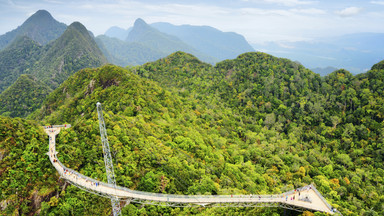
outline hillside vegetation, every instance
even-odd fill
[[[3,104],[0,108],[0,114],[4,116],[17,117],[25,117],[37,109],[40,108],[42,103],[45,98],[52,90],[43,83],[39,81],[34,77],[30,75],[21,75],[14,84],[0,94],[0,104]]]
[[[34,75],[47,84],[53,89],[57,87],[71,75],[81,69],[91,67],[98,67],[108,62],[98,47],[93,37],[89,33],[87,29],[79,22],[73,22],[58,39],[48,46],[47,50],[36,64],[32,70]]]
[[[382,215],[384,199],[383,188],[384,169],[383,164],[384,142],[383,87],[384,69],[383,62],[374,65],[368,73],[355,76],[344,70],[338,70],[323,78],[294,62],[261,53],[246,53],[233,60],[222,61],[214,67],[199,60],[193,56],[182,52],[177,52],[165,58],[140,66],[125,69],[117,66],[108,65],[95,69],[83,69],[72,75],[47,97],[41,108],[27,117],[43,124],[72,124],[72,128],[62,131],[57,137],[57,148],[59,159],[66,165],[90,177],[106,181],[95,102],[102,101],[115,170],[117,184],[131,189],[161,193],[182,194],[270,194],[279,193],[313,183],[329,202],[345,215]],[[9,212],[18,211],[25,214],[39,210],[48,215],[108,215],[111,211],[110,201],[61,183],[54,188],[52,194],[41,200],[41,208],[28,204],[23,208],[12,201],[11,193],[3,194],[2,201],[11,203],[2,211]],[[123,215],[282,215],[285,210],[274,208],[176,208],[130,204],[122,208]],[[5,154],[4,160],[14,161],[13,154]],[[9,135],[1,135],[2,140],[11,139]],[[2,121],[25,121],[6,118]],[[24,166],[13,168],[22,172]],[[13,124],[13,132],[20,126]],[[3,140],[1,150],[8,143]],[[5,188],[9,181],[0,184]],[[13,151],[21,151],[16,145]],[[48,138],[44,145],[48,148]],[[29,132],[20,130],[22,134]]]
[[[47,45],[41,46],[36,42],[26,36],[20,37],[0,53],[0,113],[14,117],[25,117],[40,106],[45,97],[51,90],[56,88],[71,75],[82,68],[97,67],[102,65],[107,62],[106,58],[98,47],[94,39],[87,30],[81,23],[75,22],[70,25],[66,30],[58,39]],[[21,78],[21,74],[27,74],[32,76],[36,79],[33,83],[23,82],[15,83],[20,78],[25,81],[26,77]],[[5,91],[7,88],[12,90]]]
[[[382,144],[384,138],[382,84],[384,77],[383,62],[376,64],[367,73],[355,76],[344,70],[338,70],[323,78],[292,61],[281,59],[262,53],[246,53],[233,60],[224,61],[211,68],[189,55],[182,53],[176,53],[166,58],[135,69],[140,75],[158,81],[164,87],[176,89],[181,97],[193,97],[208,105],[220,104],[233,110],[238,120],[232,121],[232,125],[223,134],[235,133],[242,142],[247,144],[243,158],[263,166],[271,181],[269,186],[288,185],[298,186],[304,183],[314,182],[329,201],[346,214],[373,214],[382,212],[383,192],[383,154],[384,148]],[[253,152],[253,143],[261,153]],[[275,173],[268,173],[267,169],[273,169]]]
[[[44,49],[34,41],[28,37],[24,36],[25,37],[20,37],[14,41],[14,43],[4,50],[0,52],[0,93],[2,92],[14,83],[18,78],[22,74],[28,73],[33,66],[35,62],[39,60]]]

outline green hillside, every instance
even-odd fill
[[[98,47],[94,39],[90,35],[86,28],[81,23],[73,23],[67,29],[58,39],[51,43],[42,47],[27,36],[20,37],[4,50],[0,51],[0,114],[15,117],[25,117],[37,108],[39,108],[46,95],[71,75],[82,68],[97,67],[107,63],[106,59]],[[37,78],[32,78],[28,76],[20,77],[21,73],[31,75]]]
[[[75,22],[69,26],[65,32],[55,41],[45,46],[40,46],[33,40],[26,36],[17,38],[10,46],[0,52],[0,93],[14,83],[21,74],[28,74],[32,75],[49,86],[50,88],[54,89],[71,75],[82,68],[97,67],[105,64],[107,60],[98,47],[93,37],[91,37],[86,28],[81,24]]]
[[[45,98],[52,90],[43,83],[39,81],[34,77],[30,75],[21,75],[10,87],[0,94],[0,115],[14,117],[25,117],[37,109],[40,108],[42,103]]]
[[[0,93],[2,92],[16,81],[21,74],[26,73],[32,73],[31,69],[35,62],[39,60],[44,49],[34,41],[28,37],[24,36],[17,39],[7,48],[1,51],[0,52]]]
[[[0,50],[4,48],[8,45],[12,43],[16,38],[23,36],[27,36],[41,45],[45,45],[51,41],[56,39],[66,30],[66,25],[57,21],[52,17],[50,13],[45,10],[39,10],[25,21],[22,25],[15,29],[5,34],[0,36]]]
[[[176,194],[270,194],[279,193],[313,183],[329,202],[345,215],[383,215],[384,190],[383,144],[384,138],[382,84],[384,76],[383,63],[378,63],[367,73],[355,77],[345,70],[339,70],[323,78],[298,64],[262,53],[246,53],[233,60],[222,61],[214,67],[200,61],[193,56],[182,52],[178,52],[158,61],[128,69],[110,65],[94,69],[83,69],[71,76],[49,95],[41,107],[28,117],[44,124],[70,123],[73,127],[60,133],[57,139],[58,156],[64,164],[88,176],[106,181],[95,102],[102,102],[115,170],[117,184],[137,190]],[[109,215],[111,211],[110,201],[60,183],[50,195],[39,201],[40,205],[29,204],[23,209],[15,204],[5,208],[4,212],[18,211],[25,214],[39,210],[46,215]],[[283,215],[285,210],[274,208],[176,208],[130,204],[122,209],[124,215]],[[1,197],[7,202],[13,198],[10,192]],[[14,132],[20,126],[14,123],[3,123],[12,125]],[[2,187],[8,185],[1,175]],[[11,139],[9,135],[2,135],[3,140]],[[3,121],[22,121],[18,119],[7,119]],[[17,146],[13,151],[21,151]],[[14,170],[22,170],[22,165]]]
[[[47,124],[52,123],[70,122],[73,126],[70,130],[62,132],[58,138],[58,143],[70,143],[70,149],[68,145],[58,145],[61,160],[70,167],[79,170],[86,175],[105,180],[98,127],[97,115],[95,111],[95,104],[98,100],[103,102],[107,124],[110,144],[114,149],[116,162],[115,169],[118,184],[124,186],[146,191],[188,194],[273,193],[282,191],[278,188],[269,188],[257,167],[253,166],[251,161],[245,161],[239,152],[244,144],[236,133],[224,133],[237,122],[229,109],[216,107],[210,108],[189,98],[181,98],[168,91],[164,90],[155,83],[141,78],[129,71],[115,66],[105,66],[98,69],[88,69],[80,71],[66,81],[50,95],[44,103],[42,109],[34,113],[30,118],[40,119]],[[151,207],[139,210],[137,205],[130,205],[122,211],[147,212],[148,216],[159,212],[176,214],[180,211],[187,213],[205,213],[204,209],[187,209],[175,210],[171,208]],[[280,212],[280,209],[247,209],[242,211],[248,214],[256,214],[260,212]],[[72,209],[79,214],[88,214],[86,209]],[[168,182],[166,186],[160,187],[161,175]],[[96,208],[111,208],[108,202],[104,205]],[[234,213],[239,210],[235,208],[227,210]],[[217,212],[224,211],[217,208]]]
[[[88,32],[88,31],[80,22],[73,22],[67,29],[62,35],[62,36],[52,43],[47,50],[33,68],[33,74],[38,78],[49,85],[53,89],[57,87],[71,75],[78,70],[89,67],[97,67],[106,63],[107,61],[94,40]]]
[[[261,53],[248,53],[241,55],[236,59],[220,62],[213,69],[205,66],[186,54],[176,53],[164,59],[148,64],[136,69],[140,75],[157,81],[165,88],[177,88],[180,96],[193,98],[211,106],[218,104],[231,108],[240,123],[232,125],[232,129],[243,142],[250,145],[254,143],[261,148],[259,153],[254,152],[253,147],[247,147],[247,153],[243,156],[269,169],[276,169],[276,173],[270,176],[274,186],[291,184],[296,186],[306,182],[314,182],[325,197],[345,214],[369,214],[380,213],[384,211],[380,205],[383,201],[383,148],[381,144],[384,138],[382,84],[384,78],[382,62],[377,64],[367,73],[355,76],[344,70],[339,70],[323,78],[296,63]],[[301,179],[295,179],[295,175],[305,170]],[[224,134],[232,133],[228,129]]]
[[[48,157],[44,154],[48,151],[47,136],[41,127],[35,122],[17,118],[11,118],[0,116],[0,157],[1,161],[0,166],[0,199],[2,204],[0,208],[0,215],[23,215],[37,213],[41,206],[41,201],[49,201],[55,194],[55,190],[59,189],[58,180],[58,176],[55,170],[50,163]]]

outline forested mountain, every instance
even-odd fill
[[[205,58],[198,46],[209,44],[224,53],[226,49],[248,49],[239,36],[222,37],[214,28],[200,29],[200,34],[193,34],[191,26],[176,27],[165,24],[153,24],[178,36],[162,32],[138,19],[127,37],[128,42],[104,36],[94,38],[83,25],[77,22],[73,23],[58,37],[60,26],[46,11],[38,11],[19,28],[0,37],[0,46],[11,41],[0,54],[0,215],[111,215],[111,201],[81,190],[61,180],[45,154],[48,150],[48,139],[40,126],[54,124],[72,124],[72,128],[62,131],[57,138],[58,157],[65,165],[93,178],[107,182],[95,103],[102,102],[115,170],[117,185],[137,190],[173,194],[276,194],[313,183],[331,205],[346,215],[384,215],[384,61],[378,62],[367,72],[355,76],[344,68],[322,77],[296,62],[259,52],[243,53],[234,59],[222,61],[213,66],[200,60],[193,55],[178,51],[166,57],[171,52],[184,49]],[[287,213],[281,208],[179,208],[122,203],[122,215],[280,215]],[[233,37],[240,42],[235,47],[216,44],[212,37],[225,41]],[[106,64],[107,59],[113,63],[135,65],[158,59],[138,66],[124,68]],[[109,33],[121,37],[125,34],[120,28]],[[28,120],[4,116],[27,116]],[[178,28],[182,28],[192,35],[183,35]],[[38,27],[37,23],[44,24],[47,28]],[[372,40],[380,38],[372,35]],[[312,212],[303,212],[308,216]],[[350,41],[357,41],[351,36]]]
[[[98,47],[93,37],[91,37],[87,30],[82,24],[75,22],[69,26],[65,32],[58,39],[51,43],[42,47],[26,36],[20,37],[4,50],[0,52],[0,92],[6,93],[2,96],[5,100],[0,101],[1,108],[0,112],[12,116],[24,117],[29,113],[39,107],[50,89],[54,89],[71,75],[82,68],[97,67],[106,63],[107,61]],[[21,74],[30,74],[37,78],[40,82],[29,83],[26,87],[19,83],[15,84],[7,93],[3,92],[6,89],[10,86],[19,78]],[[21,94],[12,95],[16,91]],[[19,101],[24,103],[17,106]],[[42,88],[41,83],[47,86]],[[21,80],[26,81],[24,76]]]
[[[345,215],[379,215],[383,213],[384,196],[383,192],[384,177],[383,156],[384,124],[383,96],[384,62],[377,63],[368,73],[355,76],[345,70],[338,70],[323,78],[294,62],[261,53],[246,53],[233,60],[226,60],[213,67],[188,54],[177,52],[163,59],[129,69],[108,65],[101,68],[80,70],[47,97],[41,108],[28,117],[44,124],[71,123],[74,127],[59,134],[57,141],[60,161],[86,175],[106,181],[95,104],[100,100],[103,104],[108,134],[115,165],[116,180],[119,185],[139,190],[177,194],[265,194],[278,193],[308,184],[314,183],[327,200]],[[43,199],[41,210],[45,214],[101,214],[110,214],[110,201],[103,198],[98,198],[70,186],[60,193],[66,185],[59,187],[49,187],[50,194]],[[123,215],[152,214],[191,214],[210,215],[225,214],[238,215],[283,214],[283,210],[272,208],[173,208],[130,204],[123,208]],[[11,201],[5,211],[35,212],[39,205],[27,205],[23,210]],[[12,200],[11,193],[5,193],[3,200]],[[2,173],[18,172],[23,166]],[[156,80],[159,84],[146,78]]]
[[[55,41],[42,47],[26,36],[20,37],[6,49],[0,52],[0,92],[10,86],[22,74],[31,74],[47,84],[54,89],[69,76],[80,69],[88,67],[97,67],[106,63],[107,61],[94,40],[89,34],[87,30],[82,24],[75,22],[69,26],[65,32]]]
[[[203,53],[204,53],[217,59],[220,61],[227,59],[231,59],[235,58],[242,53],[254,51],[254,49],[248,43],[242,35],[237,34],[233,32],[223,32],[216,29],[212,27],[206,26],[200,26],[184,25],[178,26],[167,23],[154,23],[150,25],[162,32],[172,35],[176,36],[186,43]]]
[[[173,52],[181,50],[187,52],[197,52],[193,48],[183,42],[179,38],[161,32],[150,26],[143,20],[139,18],[136,20],[132,29],[129,33],[126,39],[127,42],[133,42],[140,43],[146,46],[156,50],[160,50],[164,52],[169,54]]]
[[[0,52],[0,93],[2,92],[16,81],[19,76],[24,73],[32,73],[31,68],[35,65],[33,64],[39,60],[44,49],[36,42],[26,36],[22,36],[17,38],[10,46]]]
[[[270,185],[290,184],[297,185],[309,181],[314,182],[329,201],[347,214],[368,214],[383,213],[383,208],[379,205],[384,201],[383,190],[383,148],[381,144],[384,138],[383,125],[384,116],[382,92],[384,73],[383,61],[377,64],[368,72],[355,77],[346,70],[338,70],[323,79],[318,75],[287,59],[280,59],[261,53],[248,53],[241,55],[236,59],[220,62],[212,69],[190,56],[182,53],[176,53],[167,58],[148,64],[137,70],[140,75],[160,82],[162,86],[176,88],[181,96],[201,98],[211,104],[215,101],[231,109],[239,115],[240,125],[234,124],[231,129],[223,134],[234,133],[245,143],[260,143],[255,146],[262,147],[261,154],[255,153],[252,147],[246,148],[249,153],[242,156],[276,171],[276,174],[268,173],[273,180]],[[294,177],[300,172],[306,172],[301,178]],[[212,100],[212,94],[217,96]]]
[[[21,75],[10,87],[0,94],[0,115],[14,117],[25,117],[32,112],[38,108],[40,108],[42,103],[45,98],[52,90],[44,83],[43,83],[36,78],[30,75]]]
[[[5,34],[0,36],[0,50],[7,46],[7,45],[12,43],[17,37],[23,36],[27,36],[41,45],[44,45],[53,40],[57,39],[65,30],[67,26],[66,25],[55,20],[48,11],[44,10],[39,10],[25,21],[22,25],[15,29]]]
[[[173,52],[181,50],[187,52],[192,53],[208,62],[212,63],[218,60],[201,52],[200,52],[191,46],[185,43],[175,36],[166,34],[161,32],[147,24],[143,19],[137,19],[132,29],[127,30],[128,35],[124,42],[114,37],[99,36],[96,38],[99,47],[104,47],[103,52],[105,56],[109,56],[108,61],[121,66],[134,65],[139,65],[165,57]]]
[[[56,194],[61,192],[59,184],[62,184],[56,171],[52,166],[48,158],[45,154],[48,152],[47,137],[40,124],[32,121],[28,121],[20,118],[13,118],[5,117],[0,115],[0,129],[1,133],[0,138],[0,203],[0,215],[22,215],[43,213],[45,208],[50,205],[54,205],[58,203],[58,199],[54,199]]]
[[[176,51],[182,51],[191,53],[203,61],[211,63],[215,63],[221,60],[233,58],[242,53],[254,50],[241,35],[231,32],[222,32],[214,28],[207,26],[195,26],[187,25],[177,26],[167,23],[154,23],[150,25],[146,24],[143,19],[137,19],[133,27],[126,30],[118,27],[112,27],[106,31],[105,35],[97,36],[97,41],[100,47],[106,47],[103,52],[106,56],[110,55],[109,61],[122,66],[131,65],[137,65],[156,60],[166,56]],[[129,42],[128,44],[121,42],[123,41]]]
[[[103,169],[104,165],[100,145],[97,114],[94,105],[98,100],[103,102],[108,130],[109,141],[114,153],[116,180],[119,185],[146,191],[180,194],[222,194],[257,193],[277,193],[282,189],[269,187],[262,166],[254,166],[253,162],[242,156],[247,145],[232,130],[232,126],[240,124],[230,109],[213,104],[209,106],[192,97],[181,97],[160,87],[154,82],[139,77],[131,71],[109,65],[98,69],[85,69],[72,76],[51,94],[44,103],[42,109],[34,113],[30,118],[41,119],[45,124],[71,122],[73,127],[61,132],[57,140],[60,160],[69,166],[87,175],[106,181]],[[40,204],[48,207],[44,212],[56,214],[60,211],[64,214],[71,212],[75,214],[110,214],[110,202],[106,199],[96,205],[87,197],[83,197],[84,193],[69,185],[67,190],[59,196],[56,204],[49,207],[47,202]],[[136,204],[131,204],[122,209],[124,215],[146,214],[150,215],[157,214],[237,214],[241,212],[245,214],[270,214],[283,211],[280,209],[271,209],[249,208],[245,209],[231,208],[224,209],[172,208],[153,206],[142,208]],[[81,208],[76,206],[87,206],[87,208]]]
[[[47,46],[47,50],[33,68],[33,74],[38,78],[48,84],[51,88],[55,88],[75,72],[83,68],[100,66],[108,62],[98,47],[93,37],[89,33],[87,29],[79,22],[73,22],[57,40]]]

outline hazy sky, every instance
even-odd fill
[[[178,25],[184,24],[199,25],[208,25],[223,31],[231,31],[243,34],[250,43],[259,43],[267,41],[285,41],[306,40],[314,38],[361,32],[384,32],[384,0],[181,0],[175,1],[167,0],[56,0],[0,0],[0,35],[14,29],[21,24],[31,15],[41,8],[50,12],[55,19],[68,25],[75,21],[81,22],[96,35],[103,34],[110,26],[118,26],[126,29],[132,26],[136,18],[143,18],[147,23],[162,22],[167,22]]]

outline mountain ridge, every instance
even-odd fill
[[[208,26],[197,26],[187,25],[177,26],[167,23],[155,23],[148,25],[143,19],[139,18],[135,21],[134,26],[126,30],[118,27],[112,27],[106,31],[105,35],[113,39],[100,38],[100,43],[104,43],[104,46],[109,53],[114,53],[115,59],[134,59],[135,57],[126,55],[129,53],[121,51],[116,51],[120,49],[114,44],[121,44],[120,40],[131,42],[136,42],[146,46],[148,49],[157,50],[158,57],[149,59],[150,61],[144,59],[133,61],[145,63],[156,60],[167,56],[176,51],[181,51],[190,53],[202,60],[209,63],[213,64],[225,59],[234,58],[241,53],[254,50],[248,43],[243,36],[232,32],[223,32]],[[124,66],[131,61],[121,61],[115,60],[119,65]],[[113,41],[112,48],[105,44],[111,44],[112,39]],[[104,51],[105,55],[109,54]]]
[[[106,59],[85,26],[78,22],[75,22],[68,26],[66,30],[57,40],[50,44],[48,49],[39,62],[34,66],[33,73],[36,77],[49,84],[54,89],[69,76],[73,73],[85,67],[96,67],[108,63]]]
[[[8,47],[0,52],[0,93],[9,88],[17,81],[21,74],[28,74],[33,76],[48,86],[48,92],[57,87],[72,74],[81,69],[91,67],[98,67],[108,62],[100,50],[95,41],[86,28],[80,22],[73,22],[58,39],[44,46],[41,46],[27,36],[19,37]],[[36,104],[33,105],[17,107],[16,111],[23,116],[37,108],[36,105],[41,103],[46,94],[37,94],[39,98],[35,99]],[[30,87],[28,92],[19,96],[28,98],[30,93],[37,92],[41,89],[39,85],[25,83]],[[10,107],[7,105],[10,101],[2,101],[0,104],[5,107]],[[4,112],[11,111],[11,116],[15,117],[15,113],[7,108]],[[6,97],[10,98],[9,93]],[[16,83],[19,88],[21,86]]]
[[[31,16],[20,26],[15,29],[0,36],[0,51],[4,48],[9,44],[13,42],[13,40],[19,36],[25,35],[29,37],[33,40],[37,42],[41,45],[45,45],[51,41],[57,39],[65,30],[67,26],[66,25],[55,20],[49,12],[45,10],[39,10]]]
[[[228,59],[236,58],[240,53],[255,51],[252,46],[248,44],[248,43],[242,35],[232,32],[223,32],[212,27],[208,26],[204,26],[182,25],[178,26],[167,23],[158,22],[150,25],[154,27],[160,31],[179,37],[183,41],[191,45],[200,51],[216,58],[220,61]]]

